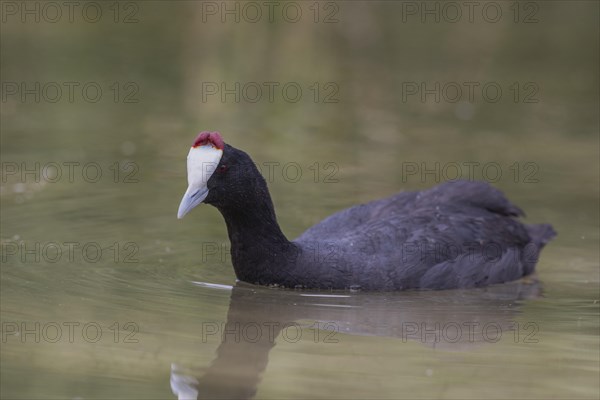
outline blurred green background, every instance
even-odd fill
[[[490,181],[527,212],[527,222],[552,222],[560,236],[545,249],[537,271],[546,295],[522,305],[523,318],[540,324],[543,344],[529,349],[502,342],[449,358],[418,343],[396,346],[392,338],[346,336],[342,345],[316,347],[309,341],[277,347],[271,354],[277,368],[268,365],[257,398],[324,397],[418,398],[441,397],[598,398],[599,175],[599,2],[591,1],[481,2],[471,11],[465,2],[274,2],[272,16],[264,3],[188,1],[82,2],[70,12],[61,2],[3,2],[0,46],[2,182],[0,188],[2,232],[1,302],[2,322],[98,321],[103,327],[134,320],[140,328],[139,343],[87,342],[32,343],[2,332],[2,398],[169,398],[169,367],[174,362],[203,369],[212,361],[217,343],[199,343],[198,325],[203,321],[224,321],[229,305],[229,293],[205,291],[188,284],[191,280],[230,285],[236,281],[227,254],[227,236],[221,216],[211,207],[201,207],[179,222],[174,215],[186,186],[185,158],[194,136],[202,130],[220,130],[226,142],[249,153],[260,167],[277,162],[269,183],[282,229],[291,239],[338,209],[405,190],[422,189],[444,181],[457,163],[467,175],[466,163],[493,164],[502,176],[475,167],[475,178]],[[99,244],[108,255],[93,263],[79,256],[54,263],[7,252],[15,246],[71,242]],[[70,182],[64,163],[98,164],[103,176],[95,183],[87,182],[78,166]],[[64,174],[54,182],[44,178],[55,162]],[[205,254],[203,244],[225,246],[221,254]],[[123,262],[129,243],[135,251],[133,264]],[[368,382],[359,390],[351,384],[359,378]],[[107,249],[115,243],[121,252],[117,257]]]

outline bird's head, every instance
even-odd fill
[[[187,167],[188,187],[181,201],[177,215],[180,219],[202,202],[221,208],[228,206],[243,207],[245,200],[249,198],[249,193],[256,192],[256,181],[265,181],[251,159],[246,153],[229,145],[225,144],[219,132],[210,132],[206,131],[200,133],[194,141],[187,157]]]

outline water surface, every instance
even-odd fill
[[[336,23],[315,23],[309,3],[300,3],[304,18],[298,21],[223,22],[205,14],[199,2],[137,2],[136,23],[123,24],[124,7],[116,24],[108,7],[99,23],[62,19],[56,23],[9,18],[2,25],[2,167],[1,388],[2,398],[168,398],[185,397],[339,398],[597,398],[599,393],[599,315],[598,6],[597,2],[538,2],[537,23],[514,23],[510,2],[501,2],[504,17],[497,24],[482,20],[438,23],[409,18],[403,23],[402,3],[337,2]],[[474,178],[490,181],[527,212],[528,223],[551,222],[560,234],[543,252],[535,278],[481,290],[387,294],[303,292],[254,287],[235,283],[224,222],[216,210],[203,205],[179,222],[175,213],[186,186],[185,156],[198,130],[220,130],[226,141],[249,152],[267,176],[281,226],[291,239],[336,210],[403,190],[423,189],[451,178],[456,164],[465,178],[472,164]],[[454,102],[444,97],[405,97],[407,84],[498,83],[504,94],[496,103],[479,96]],[[251,102],[248,96],[206,96],[206,84],[272,83],[300,85],[304,95],[295,103],[280,95]],[[54,103],[50,92],[24,96],[8,94],[5,82],[28,85],[71,82],[99,84],[103,95],[94,103],[76,91],[72,102],[66,94]]]

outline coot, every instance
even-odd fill
[[[188,187],[179,206],[178,219],[202,202],[215,206],[224,217],[231,243],[232,262],[237,278],[248,283],[292,288],[391,291],[411,289],[442,289],[475,287],[515,280],[533,273],[541,248],[556,235],[550,224],[524,225],[515,218],[524,215],[519,208],[509,202],[500,191],[483,182],[469,181],[450,181],[421,192],[401,192],[386,198],[348,208],[329,217],[309,229],[294,241],[289,241],[279,227],[266,182],[249,156],[244,152],[225,143],[218,132],[202,132],[195,140],[187,157]]]

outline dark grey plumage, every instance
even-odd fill
[[[228,165],[228,173],[212,175],[208,182],[209,194],[204,201],[217,207],[225,218],[232,247],[232,260],[237,278],[250,283],[306,288],[379,290],[440,289],[475,287],[516,280],[533,272],[541,249],[555,234],[550,225],[524,225],[515,218],[524,215],[522,211],[507,200],[500,191],[483,182],[461,181],[448,182],[421,192],[402,192],[387,198],[360,205],[338,212],[309,229],[293,242],[288,241],[279,228],[266,183],[247,154],[226,144],[220,164]]]

